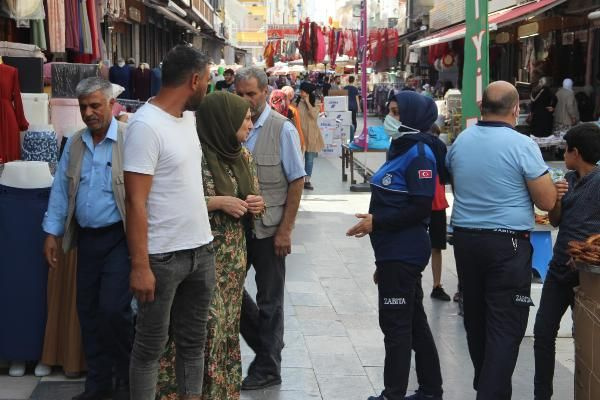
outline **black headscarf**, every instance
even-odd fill
[[[309,94],[309,101],[314,108],[316,102],[316,98],[314,93],[317,87],[313,84],[305,81],[306,82],[302,82],[300,86],[300,90],[305,92]],[[298,97],[297,102],[298,105],[300,103],[301,97]]]
[[[431,133],[431,129],[438,117],[438,112],[437,107],[433,99],[422,95],[412,91],[401,91],[393,96],[389,101],[397,101],[401,124],[419,131],[418,133],[405,134],[399,138],[392,141],[390,147],[387,158],[392,159],[405,153],[417,143],[420,142],[427,144],[435,155],[438,175],[441,183],[445,184],[449,182],[449,174],[445,165],[445,161],[447,150],[446,146],[441,140]],[[400,128],[400,131],[407,132],[411,130]]]

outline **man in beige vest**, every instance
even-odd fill
[[[77,133],[68,140],[56,172],[43,228],[48,235],[43,249],[50,268],[56,268],[58,263],[59,240],[62,236],[62,250],[67,251],[74,247],[78,248],[77,273],[77,306],[88,373],[84,392],[74,397],[73,400],[100,400],[112,396],[114,400],[129,399],[128,370],[133,331],[131,303],[132,295],[129,289],[130,261],[125,235],[125,194],[123,182],[123,136],[125,125],[115,120],[111,113],[114,98],[111,83],[101,78],[94,77],[82,80],[76,87],[82,118],[87,127]]]
[[[242,390],[251,390],[260,389],[281,383],[281,351],[283,347],[284,316],[283,311],[283,302],[285,279],[285,257],[291,253],[291,236],[303,189],[305,172],[301,152],[299,136],[293,124],[287,119],[269,108],[266,101],[268,90],[267,76],[263,70],[255,67],[245,67],[236,73],[235,87],[238,94],[250,102],[254,126],[245,145],[253,154],[257,167],[261,192],[266,204],[266,211],[261,220],[255,221],[253,230],[247,234],[248,267],[253,266],[256,272],[256,282],[258,291],[256,301],[245,291],[243,300],[241,322],[241,332],[245,340],[256,354],[242,385]]]

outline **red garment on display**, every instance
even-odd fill
[[[393,28],[387,28],[386,31],[386,49],[385,54],[387,58],[395,60],[398,52],[398,46],[399,42],[398,31]]]
[[[329,55],[331,67],[336,65],[337,53],[337,39],[338,31],[332,28],[330,31],[329,36]]]
[[[95,0],[87,0],[88,19],[89,21],[92,43],[92,56],[95,61],[101,58],[99,42],[99,35],[97,21],[96,11]]]
[[[338,40],[337,53],[339,56],[343,56],[344,55],[343,50],[344,52],[344,41],[345,39],[343,31],[338,31],[338,35],[337,38]]]
[[[315,53],[315,63],[320,63],[324,61],[325,57],[325,45],[323,31],[322,33],[321,27],[317,26],[316,29],[316,37],[317,45]]]
[[[374,63],[381,61],[383,54],[383,49],[385,45],[383,42],[383,38],[382,31],[379,29],[375,30],[372,30],[369,34],[368,40],[369,44],[368,48],[370,53],[369,59]]]
[[[15,68],[4,64],[0,64],[0,158],[3,163],[20,159],[20,131],[24,131],[28,129],[29,125],[25,117],[20,90],[18,70]]]

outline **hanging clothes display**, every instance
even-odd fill
[[[148,64],[143,64],[134,71],[133,82],[133,98],[142,101],[147,101],[150,96],[150,88],[151,72],[147,65]]]
[[[47,17],[48,27],[48,42],[50,51],[56,53],[65,53],[65,47],[66,23],[65,14],[65,0],[47,0],[48,13]]]
[[[79,31],[80,22],[78,8],[79,0],[64,0],[65,18],[65,48],[70,49],[75,51],[79,51],[80,35],[80,29]]]
[[[30,20],[31,35],[31,39],[32,43],[38,47],[43,50],[47,50],[47,45],[44,24],[44,20]]]
[[[267,68],[270,68],[274,66],[274,59],[275,49],[272,43],[270,41],[265,48],[264,53],[265,63]]]
[[[99,60],[101,55],[100,52],[99,38],[98,23],[96,11],[96,4],[95,0],[86,0],[87,10],[89,23],[91,42],[91,53],[94,60]]]
[[[3,162],[7,162],[20,159],[20,131],[24,131],[28,129],[29,124],[25,118],[24,113],[19,82],[19,71],[15,68],[4,64],[0,64],[0,158]]]
[[[80,52],[84,54],[93,54],[92,42],[92,38],[87,6],[87,0],[81,0],[80,7],[80,25],[82,34],[80,48]]]
[[[16,20],[33,20],[31,19],[39,20],[39,19],[43,20],[45,16],[43,4],[43,0],[4,0],[8,8],[9,17]]]
[[[112,83],[122,86],[125,90],[117,97],[123,99],[132,99],[132,94],[130,90],[132,86],[132,75],[131,70],[128,65],[122,63],[121,65],[117,64],[112,66],[109,70],[109,81]]]
[[[324,61],[326,52],[325,49],[325,45],[324,36],[321,27],[317,26],[316,29],[316,39],[315,60],[315,64],[321,63]]]

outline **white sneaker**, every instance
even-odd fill
[[[26,366],[25,362],[21,361],[13,361],[10,365],[9,372],[9,376],[14,377],[20,377],[24,376],[26,368]]]
[[[50,366],[46,365],[41,362],[40,362],[36,365],[34,373],[36,377],[43,377],[48,376],[52,372],[52,368]]]

